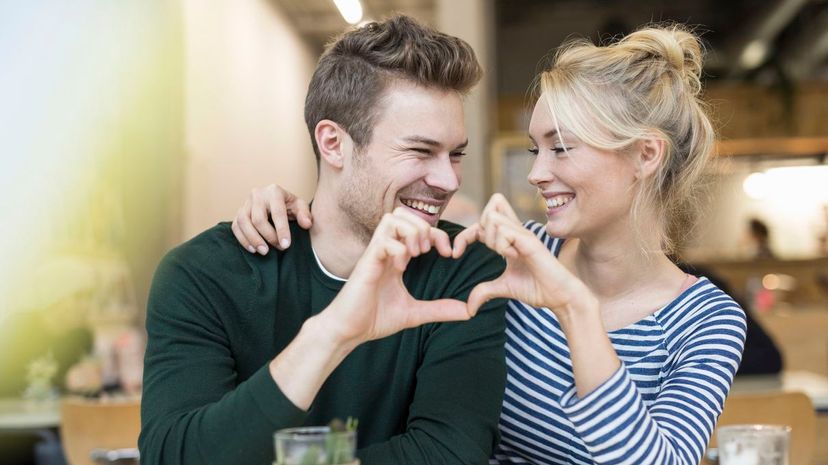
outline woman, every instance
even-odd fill
[[[496,193],[477,222],[455,238],[454,255],[458,257],[469,243],[478,240],[507,258],[506,272],[495,281],[478,285],[468,299],[474,309],[492,297],[511,297],[507,315],[507,385],[500,424],[502,439],[490,463],[566,463],[699,464],[740,361],[745,335],[745,317],[739,305],[705,278],[685,274],[668,259],[672,244],[688,223],[695,203],[694,190],[714,147],[714,131],[700,101],[701,46],[696,36],[679,27],[644,28],[607,47],[579,42],[560,48],[551,67],[539,78],[541,94],[534,108],[529,130],[536,159],[528,178],[547,202],[547,224],[529,222],[521,225],[505,198]],[[290,203],[302,226],[311,224],[307,208],[277,189],[256,192],[241,210],[233,230],[245,246],[264,242],[252,231],[251,217],[284,216],[284,203]],[[275,238],[272,227],[260,233]]]

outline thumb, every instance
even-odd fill
[[[467,303],[469,314],[472,316],[476,315],[480,307],[490,300],[499,297],[507,297],[508,295],[505,284],[500,278],[493,281],[485,282],[480,283],[474,287],[469,295]]]
[[[457,321],[467,320],[472,316],[467,310],[467,306],[464,302],[454,299],[441,299],[430,301],[416,301],[409,315],[409,323],[410,327],[415,327],[427,323]]]

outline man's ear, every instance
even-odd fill
[[[638,167],[636,171],[636,179],[644,179],[652,175],[657,172],[660,166],[663,161],[666,149],[666,142],[662,139],[653,137],[649,137],[640,141],[638,153]]]
[[[344,159],[346,155],[351,155],[353,148],[353,141],[345,130],[338,124],[330,120],[323,119],[317,123],[314,134],[321,160],[336,169],[341,169],[344,164]]]

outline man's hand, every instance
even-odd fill
[[[399,207],[393,214],[386,214],[382,219],[363,255],[357,263],[348,281],[330,305],[319,314],[307,320],[296,337],[270,364],[270,373],[286,397],[302,410],[309,408],[318,391],[330,374],[355,347],[365,342],[394,334],[404,329],[432,322],[467,320],[472,316],[464,302],[452,299],[421,301],[413,298],[405,287],[402,277],[410,259],[435,248],[443,257],[451,257],[452,251],[448,235],[443,231],[433,227],[420,218]]]
[[[364,254],[356,265],[347,283],[331,304],[320,316],[333,322],[331,329],[345,342],[361,343],[385,337],[404,329],[434,322],[465,320],[471,317],[464,302],[453,299],[444,299],[432,301],[420,301],[413,298],[403,284],[402,276],[411,258],[427,252],[433,247],[444,257],[451,257],[452,251],[448,235],[443,231],[431,226],[422,219],[398,207],[393,214],[386,214],[378,226]]]
[[[284,250],[290,245],[291,237],[288,223],[289,219],[296,219],[300,226],[305,229],[309,229],[312,224],[312,217],[307,202],[277,185],[272,184],[263,188],[254,188],[245,202],[239,209],[233,221],[231,228],[237,240],[250,252],[266,255],[268,251],[268,247],[265,241],[280,250]],[[273,220],[273,225],[269,220],[269,216]]]

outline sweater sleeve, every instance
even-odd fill
[[[505,387],[505,300],[495,300],[485,306],[470,321],[435,325],[424,344],[422,363],[417,372],[417,385],[413,401],[410,407],[405,433],[358,451],[363,465],[469,465],[486,464],[499,438],[497,425]],[[479,261],[464,261],[462,269],[468,279],[452,280],[462,282],[451,294],[454,298],[466,300],[471,289],[479,282],[497,277],[503,270],[502,260],[495,255],[487,253],[472,255]]]
[[[608,464],[667,465],[671,464],[694,465],[699,463],[720,414],[740,361],[745,339],[745,314],[731,299],[723,299],[718,302],[707,302],[712,307],[701,321],[683,322],[689,335],[678,347],[674,367],[662,381],[660,391],[652,405],[645,404],[627,368],[624,364],[598,388],[580,400],[573,386],[562,395],[561,404],[565,413],[582,439],[596,464]]]
[[[164,258],[156,272],[149,297],[147,320],[148,344],[145,358],[144,389],[142,400],[142,429],[139,441],[142,462],[160,465],[207,465],[267,464],[274,453],[271,432],[281,428],[300,425],[306,414],[293,405],[282,393],[270,375],[266,365],[245,381],[238,383],[229,343],[214,305],[233,305],[219,290],[220,286],[199,272],[198,268],[173,251]]]

